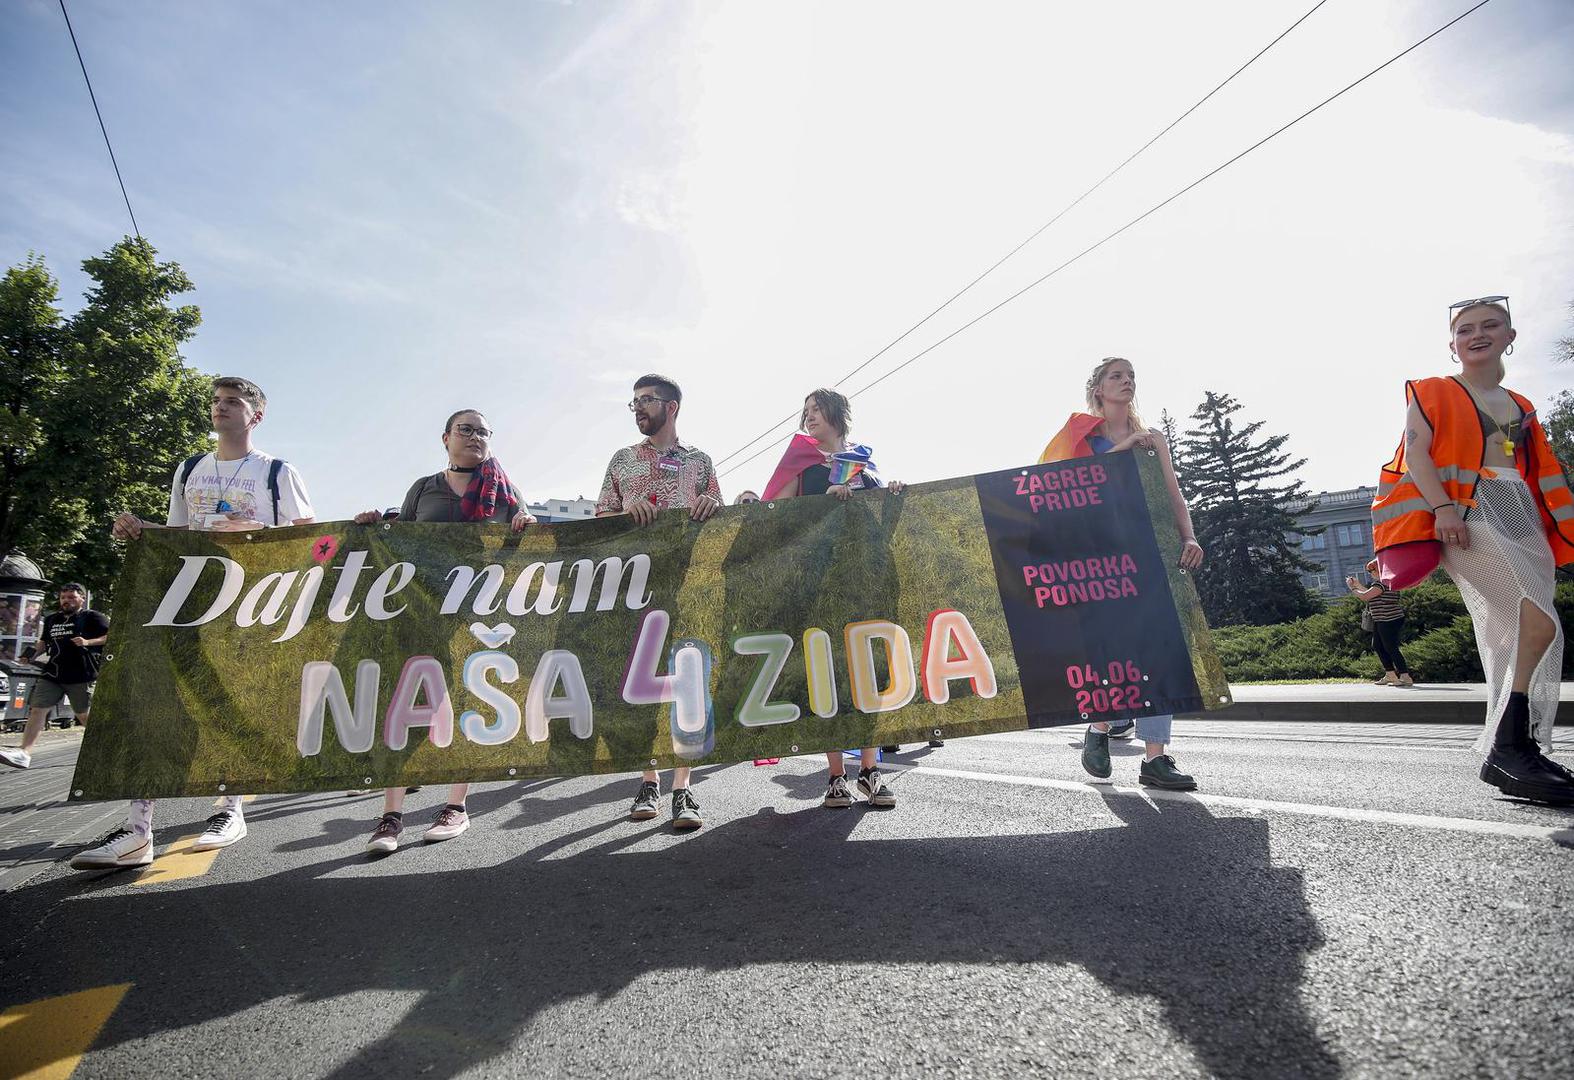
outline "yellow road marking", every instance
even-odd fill
[[[0,1076],[12,1080],[67,1080],[133,984],[126,983],[101,987],[12,1007],[0,1015]]]
[[[171,844],[145,869],[130,883],[135,886],[178,880],[200,876],[207,873],[222,848],[198,852],[190,850],[192,843],[202,834],[198,833],[180,838]]]

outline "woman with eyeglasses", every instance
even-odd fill
[[[1192,571],[1202,564],[1205,553],[1197,541],[1187,505],[1180,490],[1168,447],[1161,434],[1147,429],[1136,409],[1135,370],[1129,359],[1107,356],[1096,365],[1084,386],[1087,413],[1074,413],[1041,453],[1039,464],[1138,448],[1158,455],[1174,519],[1183,542],[1179,566]],[[1085,733],[1081,761],[1087,773],[1104,780],[1113,774],[1108,742],[1111,737],[1128,737],[1133,730],[1146,744],[1138,779],[1141,784],[1167,790],[1195,790],[1195,778],[1179,771],[1173,756],[1168,753],[1174,716],[1168,714],[1127,720],[1114,727],[1107,721],[1092,722]]]
[[[1407,416],[1404,438],[1383,471],[1373,510],[1373,534],[1382,581],[1400,589],[1422,580],[1438,561],[1458,586],[1472,621],[1489,692],[1486,724],[1475,748],[1486,755],[1479,778],[1513,797],[1559,805],[1574,805],[1574,773],[1547,758],[1558,701],[1564,637],[1554,605],[1555,566],[1574,563],[1574,498],[1531,401],[1502,385],[1515,336],[1506,295],[1460,301],[1449,308],[1450,348],[1458,373],[1406,382]]]
[[[489,448],[493,433],[480,410],[464,409],[450,415],[441,438],[449,462],[444,470],[417,479],[408,491],[397,515],[397,521],[456,523],[461,522],[508,524],[517,533],[536,520],[525,510],[525,501]],[[396,850],[403,828],[402,811],[406,790],[403,786],[384,789],[384,811],[365,847],[370,854],[386,854]],[[465,807],[469,784],[451,785],[446,804],[422,838],[431,842],[454,838],[470,826]],[[356,524],[370,524],[385,517],[381,511],[369,510],[355,516]]]
[[[805,399],[801,416],[801,434],[795,435],[764,492],[765,502],[807,495],[830,495],[844,502],[859,491],[884,487],[895,495],[905,488],[901,481],[881,482],[869,447],[847,441],[852,417],[849,399],[835,390],[817,389]],[[877,747],[861,748],[857,786],[871,806],[895,807],[896,799],[879,772]],[[853,800],[845,776],[845,765],[841,751],[827,752],[829,783],[821,805],[832,808],[849,808]]]

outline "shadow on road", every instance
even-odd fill
[[[58,906],[79,932],[25,935],[0,947],[8,978],[0,996],[15,1003],[128,980],[139,987],[99,1036],[99,1049],[202,1023],[282,998],[326,1002],[362,990],[420,991],[424,995],[388,1035],[364,1047],[338,1075],[394,1074],[451,1077],[507,1053],[538,1012],[582,996],[610,997],[650,972],[697,968],[729,970],[774,963],[846,963],[848,942],[867,941],[910,964],[1073,964],[1120,993],[1152,998],[1211,1075],[1245,1078],[1293,1067],[1299,1077],[1335,1077],[1340,1068],[1309,1017],[1300,993],[1306,956],[1323,943],[1296,870],[1272,865],[1265,820],[1213,817],[1202,804],[1105,796],[1121,827],[1030,836],[848,841],[863,810],[774,812],[724,822],[663,851],[628,850],[651,831],[620,819],[626,782],[561,801],[523,800],[517,806],[527,824],[600,803],[610,810],[607,821],[564,834],[496,866],[409,874],[387,860],[387,875],[325,877],[362,857],[343,848],[330,860],[253,881],[109,892],[125,877],[52,879],[29,890],[25,905]]]

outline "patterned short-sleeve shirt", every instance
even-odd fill
[[[649,499],[658,509],[691,508],[698,496],[707,495],[721,502],[720,490],[714,467],[708,455],[697,449],[679,444],[664,452],[656,449],[647,439],[637,444],[618,450],[608,465],[596,507],[597,513],[622,513],[628,501],[639,498]]]

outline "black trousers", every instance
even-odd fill
[[[1408,674],[1409,670],[1400,649],[1400,638],[1404,623],[1404,618],[1393,620],[1374,620],[1374,647],[1383,669],[1401,675]]]

